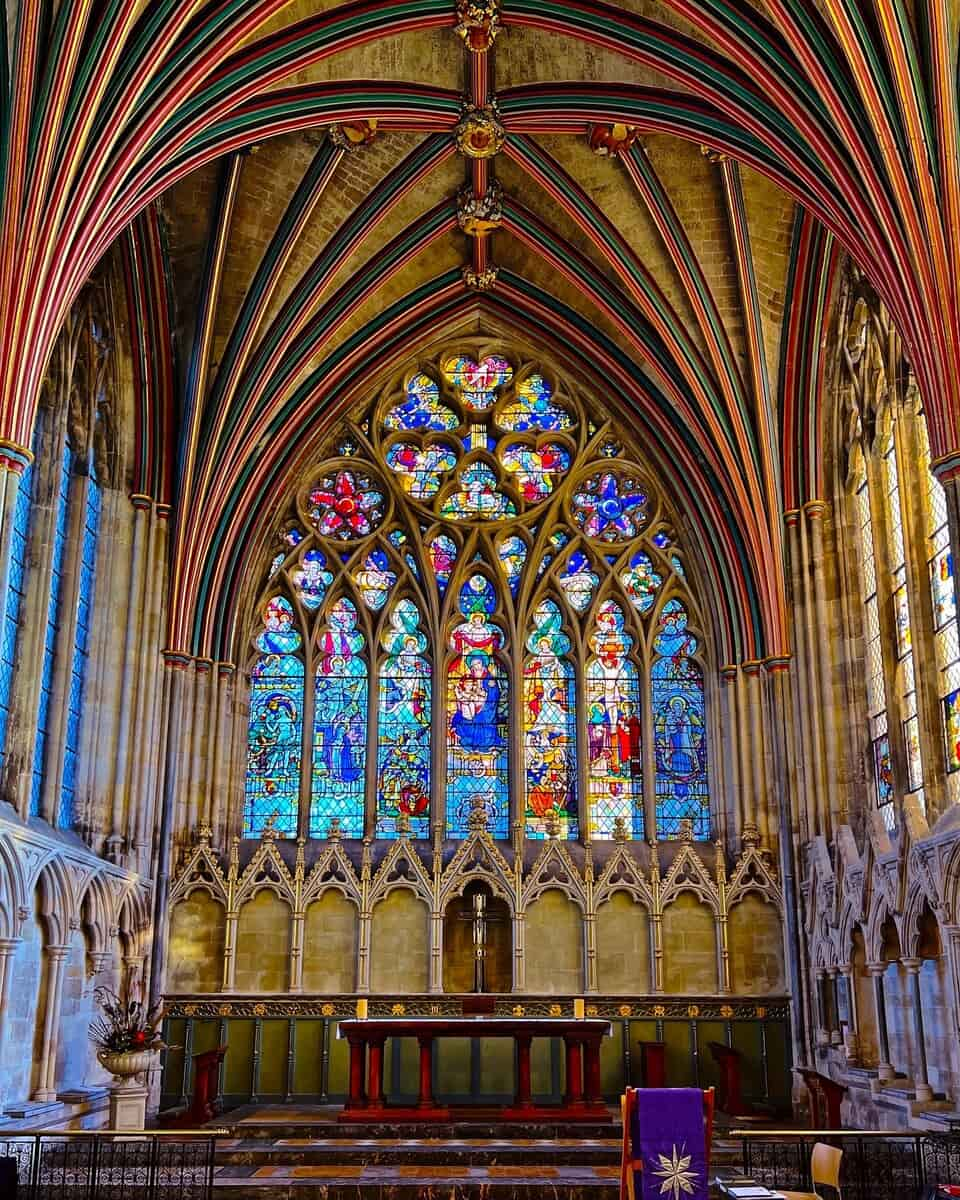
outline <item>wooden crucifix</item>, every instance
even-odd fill
[[[474,993],[485,993],[486,985],[487,930],[489,924],[499,922],[502,918],[491,914],[487,906],[489,897],[481,888],[472,894],[472,908],[470,912],[460,914],[460,920],[472,922],[472,935],[474,966]]]

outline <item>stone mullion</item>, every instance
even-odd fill
[[[58,626],[55,638],[48,717],[48,733],[44,754],[40,804],[40,815],[52,825],[57,824],[65,754],[67,715],[78,619],[80,573],[83,548],[86,502],[87,476],[71,473],[68,491],[66,541],[61,577]]]
[[[43,417],[45,423],[37,465],[34,469],[33,500],[26,558],[26,583],[11,690],[6,743],[3,766],[3,795],[25,819],[29,815],[34,752],[38,726],[42,671],[52,577],[52,568],[60,474],[66,434],[63,421],[47,410]]]
[[[368,676],[365,767],[364,788],[364,818],[362,827],[364,836],[376,837],[378,797],[379,719],[379,673],[378,644],[372,635],[368,643],[370,648]]]
[[[301,751],[301,765],[297,833],[297,837],[309,838],[310,812],[312,797],[312,775],[314,744],[314,729],[316,698],[316,654],[313,642],[304,636],[304,688],[302,704],[303,720]],[[247,701],[249,706],[252,688],[247,688]]]
[[[589,745],[587,725],[586,673],[587,655],[584,650],[582,630],[574,627],[572,641],[577,650],[576,659],[573,663],[575,708],[577,793],[580,830],[580,840],[585,844],[593,840],[590,818],[590,802]],[[646,836],[651,837],[650,827],[645,825]]]
[[[657,772],[653,707],[652,665],[654,657],[648,650],[644,667],[638,670],[641,702],[642,732],[641,754],[642,770],[641,787],[646,841],[655,841],[659,839],[659,831],[657,827],[656,808],[657,796],[656,792]]]
[[[523,631],[518,624],[514,630],[515,642],[512,653],[506,653],[506,672],[510,687],[508,733],[508,839],[515,826],[519,824],[522,836],[520,847],[526,842],[526,780],[523,732],[524,686],[524,644]]]
[[[842,696],[844,751],[843,755],[845,778],[840,804],[841,822],[848,823],[852,798],[857,806],[856,793],[857,783],[864,779],[863,730],[867,728],[863,672],[866,660],[864,653],[860,659],[860,672],[855,670],[856,660],[851,657],[855,646],[865,649],[862,593],[862,578],[858,556],[858,527],[851,519],[851,512],[856,513],[856,500],[849,491],[845,489],[835,510],[838,520],[835,530],[834,544],[836,549],[839,600],[846,639],[847,669],[840,673]]]

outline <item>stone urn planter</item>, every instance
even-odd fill
[[[100,1063],[107,1071],[118,1078],[119,1082],[116,1086],[122,1088],[132,1088],[137,1086],[136,1077],[145,1073],[154,1065],[156,1050],[147,1048],[129,1051],[100,1051],[97,1056]]]
[[[148,1093],[146,1074],[154,1065],[158,1051],[150,1049],[141,1049],[126,1052],[100,1051],[97,1057],[103,1067],[116,1078],[110,1089],[109,1124],[111,1128],[136,1130],[145,1128],[146,1104]]]

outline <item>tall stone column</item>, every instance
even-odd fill
[[[891,1082],[895,1077],[895,1071],[890,1061],[889,1041],[886,1015],[884,985],[884,975],[889,964],[885,962],[866,963],[867,973],[873,978],[877,1021],[879,1062],[878,1067],[878,1077],[881,1083]]]
[[[849,1016],[848,1029],[845,1040],[845,1053],[847,1061],[853,1063],[857,1062],[860,1056],[859,1033],[859,1017],[856,992],[855,970],[852,963],[839,965],[839,971],[843,979],[843,984],[846,990],[847,1001]]]
[[[901,960],[909,975],[912,989],[912,1011],[914,1026],[914,1033],[917,1049],[917,1069],[914,1079],[914,1091],[916,1102],[928,1102],[933,1099],[933,1091],[929,1083],[920,980],[920,973],[922,966],[922,960],[918,958],[907,958]]]
[[[39,1102],[53,1102],[56,1098],[55,1074],[59,1037],[63,982],[63,965],[70,949],[69,945],[52,945],[44,947],[47,969],[44,1024],[40,1063],[37,1075],[38,1085],[31,1098]]]
[[[3,1049],[5,1045],[4,1036],[6,1021],[6,1016],[9,1009],[10,980],[12,976],[11,961],[22,939],[18,937],[5,937],[0,939],[0,1077],[3,1077]],[[5,1088],[0,1088],[0,1111],[6,1101]]]
[[[6,597],[9,584],[10,559],[14,514],[23,473],[34,457],[28,448],[0,439],[0,597]]]
[[[843,794],[839,779],[837,749],[838,736],[834,717],[832,639],[824,635],[815,643],[818,659],[819,704],[822,714],[825,796],[831,826],[825,828],[828,838],[832,829],[845,818]],[[826,505],[823,500],[810,500],[803,507],[810,533],[810,566],[813,579],[814,605],[817,627],[824,634],[831,628],[826,602],[824,543],[823,528]]]

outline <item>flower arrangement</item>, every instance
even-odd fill
[[[100,1053],[109,1054],[120,1054],[139,1051],[164,1049],[165,1045],[160,1038],[160,1025],[163,1015],[162,1003],[147,1009],[141,1001],[126,994],[119,996],[107,987],[101,986],[94,991],[94,998],[100,1009],[100,1014],[89,1027],[89,1037]]]

